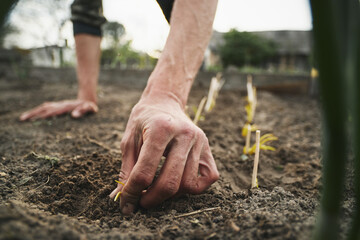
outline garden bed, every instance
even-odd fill
[[[45,101],[66,99],[76,95],[76,85],[68,83],[53,83],[46,85],[38,85],[25,89],[3,81],[0,93],[0,239],[214,239],[309,239],[316,219],[321,181],[320,140],[320,111],[317,101],[305,95],[276,95],[260,90],[258,94],[258,104],[255,121],[263,133],[271,132],[280,139],[269,144],[276,148],[275,152],[261,151],[258,177],[259,189],[250,190],[253,156],[247,159],[241,157],[245,142],[240,133],[246,119],[244,93],[239,91],[221,91],[214,109],[199,125],[208,136],[211,148],[220,173],[220,180],[204,193],[196,196],[188,195],[167,201],[156,208],[148,210],[138,209],[133,216],[122,216],[117,202],[110,200],[108,196],[115,186],[121,163],[120,143],[131,108],[138,101],[141,91],[109,84],[101,85],[99,89],[99,113],[75,121],[67,115],[47,120],[21,123],[17,119],[22,112]],[[194,89],[190,95],[189,106],[197,105],[202,97],[207,94],[207,90]],[[344,211],[345,215],[352,206],[350,200]],[[197,214],[184,215],[199,210]]]

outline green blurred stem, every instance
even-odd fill
[[[320,89],[323,113],[323,188],[320,213],[314,236],[315,239],[337,239],[339,226],[338,222],[340,205],[343,187],[345,170],[345,165],[347,158],[347,148],[346,125],[347,114],[346,107],[346,97],[345,92],[346,88],[346,84],[344,80],[344,63],[342,60],[342,53],[340,30],[341,29],[339,20],[340,16],[336,14],[336,3],[341,4],[339,0],[328,1],[312,0],[311,3],[313,18],[315,53],[316,54],[320,73],[319,77]]]
[[[350,81],[349,86],[350,95],[351,116],[353,116],[352,126],[353,134],[352,138],[353,142],[354,162],[354,168],[355,204],[355,209],[353,209],[353,219],[351,228],[348,237],[351,240],[356,240],[360,239],[360,95],[359,97],[360,91],[360,5],[358,1],[354,0],[350,6],[349,4],[349,12],[348,16],[350,24],[349,35],[348,33],[349,41],[349,46],[348,52],[349,56],[347,72]]]
[[[7,16],[11,9],[18,1],[19,0],[1,0],[0,3],[0,28],[2,27],[5,21]]]

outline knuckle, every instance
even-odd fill
[[[199,133],[201,138],[207,141],[208,141],[208,139],[205,133],[203,133],[205,132],[201,130]]]
[[[129,134],[125,133],[124,134],[124,135],[121,140],[120,143],[120,147],[121,151],[125,151],[127,149],[131,147],[132,142]]]
[[[182,188],[184,191],[189,192],[197,189],[196,185],[196,181],[193,179],[186,179],[182,184]]]
[[[208,176],[209,181],[211,184],[217,181],[218,179],[219,181],[220,176],[218,171],[216,168],[215,170],[210,172],[209,177]]]
[[[121,151],[125,150],[126,144],[126,140],[123,138],[120,143],[120,147]]]
[[[143,171],[139,171],[136,173],[134,173],[133,180],[134,184],[145,187],[147,187],[151,184],[153,180],[153,176],[147,171],[141,170]]]
[[[166,118],[162,117],[157,119],[156,119],[154,123],[154,126],[159,132],[163,132],[165,134],[171,134],[174,130],[174,124],[171,117]]]
[[[179,184],[177,180],[178,179],[172,178],[170,179],[168,179],[166,183],[163,185],[161,190],[162,194],[170,196],[174,195],[178,192],[179,188]]]
[[[50,106],[50,104],[52,103],[48,102],[45,102],[39,106],[46,107]]]
[[[195,132],[197,132],[195,128],[193,126],[189,125],[184,125],[186,126],[183,126],[181,130],[181,134],[188,139],[193,139],[195,138],[197,133]]]
[[[124,151],[126,148],[127,144],[127,140],[124,138],[123,138],[120,143],[120,147],[121,151]]]

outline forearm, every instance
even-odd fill
[[[146,88],[143,94],[143,97],[154,95],[161,93],[167,93],[173,95],[180,103],[183,109],[185,107],[192,84],[202,62],[205,51],[212,33],[212,26],[216,10],[217,0],[175,0],[174,7],[171,16],[171,29],[166,44],[159,60],[153,72],[150,77]]]
[[[78,99],[90,101],[96,103],[97,99],[96,92],[99,74],[99,65],[100,57],[101,53],[100,48],[101,37],[84,34],[79,34],[75,36],[76,49],[77,57],[77,75],[79,87],[78,92]]]

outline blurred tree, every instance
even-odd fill
[[[70,17],[70,5],[73,0],[22,0],[19,1],[9,17],[9,24],[19,31],[8,33],[9,40],[6,42],[13,46],[26,47],[37,47],[49,45],[57,45],[63,40],[61,36],[61,30]]]
[[[102,27],[104,39],[105,37],[108,42],[108,43],[112,48],[116,48],[119,46],[121,38],[125,35],[125,28],[123,25],[123,24],[116,22],[106,22]]]
[[[120,65],[123,68],[139,68],[141,69],[154,66],[156,64],[156,60],[147,54],[138,52],[131,47],[132,40],[125,41],[123,38],[126,32],[125,27],[121,23],[115,22],[108,22],[103,25],[103,37],[105,41],[106,46],[102,51],[101,61],[102,65],[106,65],[111,68],[114,68]]]
[[[9,34],[17,32],[16,28],[9,23],[8,23],[7,19],[10,13],[16,5],[17,1],[18,0],[3,0],[5,1],[1,1],[0,6],[0,47],[2,47],[3,46],[4,38]]]
[[[232,65],[240,67],[245,65],[249,65],[258,66],[266,60],[270,58],[275,54],[276,50],[276,46],[273,42],[251,33],[247,32],[239,32],[233,29],[228,32],[224,34],[224,44],[220,48],[220,55],[222,62],[225,67]]]

